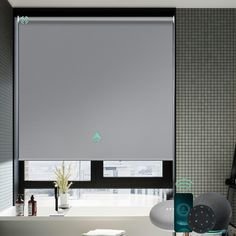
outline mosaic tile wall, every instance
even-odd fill
[[[12,9],[9,3],[5,0],[1,0],[0,3],[0,210],[7,207],[12,205],[13,183],[13,145],[12,125],[13,121],[12,105],[13,87],[13,77],[12,73],[13,63],[13,29],[12,25],[13,21],[12,14]]]
[[[208,191],[220,192],[226,196],[227,192],[227,187],[224,179],[229,178],[236,139],[236,9],[177,9],[176,16],[176,114],[177,129],[176,138],[176,149],[177,180],[184,177],[193,180],[192,191],[195,196]]]

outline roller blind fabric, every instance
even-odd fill
[[[19,160],[172,160],[174,153],[174,35],[174,23],[170,20],[159,20],[155,18],[124,19],[108,18],[101,20],[97,18],[75,18],[78,20],[66,20],[40,17],[40,19],[29,18],[29,22],[25,24],[18,23],[17,33],[18,37],[17,51],[18,57],[17,69],[19,120]]]

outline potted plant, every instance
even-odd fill
[[[65,167],[65,164],[63,160],[61,167],[60,168],[56,167],[55,170],[56,180],[54,183],[59,189],[60,204],[60,208],[69,208],[68,199],[68,191],[70,187],[72,184],[72,182],[69,182],[69,179],[71,175],[71,166],[70,164],[68,168]]]

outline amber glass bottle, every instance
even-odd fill
[[[32,195],[30,200],[28,202],[28,216],[36,216],[37,214],[37,203],[34,199],[34,196]]]

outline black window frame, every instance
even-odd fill
[[[163,161],[163,177],[103,177],[103,161],[91,161],[91,181],[73,181],[72,189],[84,188],[92,188],[96,189],[109,188],[123,189],[121,188],[142,189],[156,188],[163,189],[171,189],[176,190],[174,185],[176,177],[175,178],[176,168],[175,164],[176,152],[174,149],[174,157],[173,161]],[[113,16],[118,17],[171,17],[175,16],[176,8],[102,8],[96,7],[98,8],[13,8],[13,16],[39,16],[44,17],[56,16],[61,17],[70,16],[109,17]],[[48,189],[53,188],[53,181],[35,181],[25,180],[24,165],[24,161],[18,161],[18,140],[16,136],[18,135],[18,124],[16,112],[18,112],[16,95],[18,95],[14,84],[14,95],[13,104],[14,108],[13,119],[13,128],[14,136],[13,140],[14,146],[14,151],[13,173],[14,177],[13,191],[14,195],[13,204],[15,201],[17,192],[23,194],[25,189]],[[174,146],[176,143],[176,133],[175,131]],[[173,113],[176,114],[176,107]]]
[[[91,161],[91,180],[87,181],[73,181],[72,189],[77,189],[81,188],[86,189],[90,189],[94,188],[95,189],[107,188],[114,189],[112,188],[119,189],[128,189],[132,188],[135,189],[140,188],[147,189],[151,188],[168,189],[173,189],[173,161],[163,161],[163,177],[103,177],[103,161]],[[24,194],[24,189],[52,189],[54,185],[54,181],[45,181],[25,180],[25,165],[24,161],[19,161],[19,193]]]

